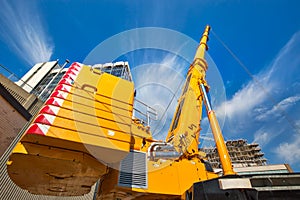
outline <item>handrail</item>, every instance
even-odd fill
[[[3,75],[6,77],[10,80],[14,82],[16,82],[12,80],[11,77],[15,77],[16,79],[16,81],[20,81],[26,85],[27,86],[31,88],[31,89],[35,89],[33,87],[28,84],[23,80],[17,76],[17,75],[12,72],[6,67],[4,65],[0,64],[0,67],[6,71],[7,73],[8,71],[9,76],[7,76]],[[1,71],[0,73],[2,74]]]
[[[133,110],[138,113],[147,118],[145,119],[146,123],[147,121],[146,126],[148,126],[150,125],[150,121],[153,120],[158,120],[158,114],[156,110],[150,106],[143,102],[135,98],[134,103],[134,105]],[[143,111],[137,108],[139,104],[140,105],[143,107]],[[134,117],[136,117],[135,115]]]

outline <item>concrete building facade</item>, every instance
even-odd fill
[[[41,81],[44,80],[54,68],[58,68],[60,67],[58,63],[58,61],[50,61],[52,62],[47,62],[39,63],[35,64],[22,78],[15,83],[29,93],[33,93],[32,92]]]
[[[2,155],[16,136],[20,131],[27,121],[29,121],[34,114],[38,111],[38,109],[42,106],[43,102],[37,98],[34,94],[30,94],[10,80],[4,76],[0,74],[0,92],[1,96],[0,101],[0,108],[1,112],[0,119],[0,155]]]

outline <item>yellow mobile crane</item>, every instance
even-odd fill
[[[205,75],[208,68],[205,58],[210,27],[206,26],[192,64],[188,71],[187,76],[167,137],[165,141],[158,141],[152,138],[150,129],[133,116],[134,92],[134,86],[132,82],[79,63],[73,63],[61,80],[49,98],[29,126],[11,154],[7,164],[7,168],[10,178],[19,186],[34,194],[62,196],[72,196],[83,195],[89,192],[92,186],[97,182],[97,199],[190,199],[256,199],[257,191],[251,187],[250,178],[238,178],[233,170],[229,155],[217,120],[214,112],[207,97],[209,86],[205,79]],[[223,176],[219,177],[212,169],[205,157],[205,153],[198,150],[202,107],[204,101],[223,171]]]

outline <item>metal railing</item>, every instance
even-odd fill
[[[32,90],[33,88],[25,82],[15,74],[8,69],[8,68],[1,64],[0,65],[0,74],[1,74],[10,80],[10,81],[15,82],[20,81],[24,83],[24,85],[25,85],[31,88]]]
[[[143,102],[135,98],[134,102],[134,106],[133,111],[134,109],[134,116],[132,117],[139,119],[143,125],[144,124],[146,126],[150,126],[151,119],[152,120],[158,120],[158,114],[156,110]]]

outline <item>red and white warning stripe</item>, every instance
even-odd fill
[[[73,74],[67,74],[67,73],[61,78],[65,78],[70,79],[73,81],[75,81],[77,76]]]
[[[83,64],[76,62],[75,62],[71,64],[70,68],[73,68],[79,70],[82,68]]]
[[[60,91],[70,92],[72,87],[72,86],[67,85],[63,84],[61,84],[57,86],[56,90],[62,90]]]
[[[71,70],[80,71],[81,69],[81,67],[76,66],[78,65],[74,65],[69,68]]]
[[[60,109],[61,108],[51,105],[45,105],[40,111],[41,114],[44,113],[52,115],[55,115],[55,117],[58,113]]]
[[[34,123],[44,124],[48,125],[52,125],[56,117],[57,116],[46,114],[39,114],[34,121]]]
[[[31,125],[28,129],[26,133],[27,134],[33,134],[46,135],[50,127],[53,123],[64,101],[67,97],[69,93],[71,90],[72,86],[78,75],[83,65],[79,63],[75,62],[70,67],[66,73],[60,81],[54,92],[52,93],[50,97],[46,102],[42,109],[40,110],[39,114]]]
[[[57,97],[53,97],[49,98],[46,102],[45,105],[52,105],[56,106],[61,107],[64,101],[64,99],[56,98]]]
[[[50,127],[49,125],[41,124],[37,123],[33,123],[28,129],[26,133],[27,134],[33,134],[46,135]]]
[[[72,79],[68,78],[62,78],[58,84],[63,84],[67,85],[72,86],[74,81]]]
[[[53,92],[50,97],[55,97],[63,99],[66,99],[68,95],[68,93],[63,91],[57,90]]]

